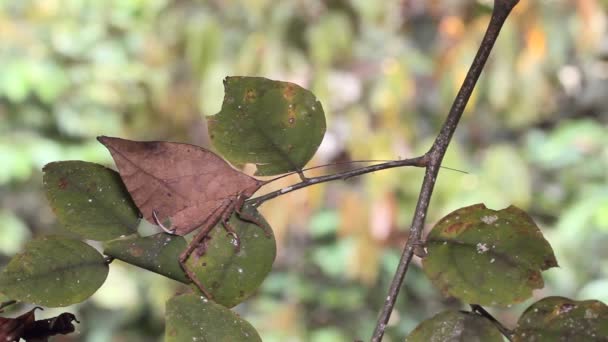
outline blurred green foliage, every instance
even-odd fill
[[[426,150],[437,132],[475,51],[489,17],[490,1],[455,0],[450,2],[338,0],[241,1],[147,0],[56,0],[34,1],[0,0],[0,166],[0,261],[5,264],[29,237],[61,231],[42,193],[41,167],[51,161],[72,159],[111,164],[110,156],[93,138],[100,134],[136,139],[183,141],[208,146],[204,116],[219,112],[223,94],[222,78],[231,75],[254,75],[295,82],[315,92],[328,116],[326,136],[312,164],[359,159],[404,158]],[[608,46],[606,0],[544,1],[521,0],[505,27],[443,163],[469,173],[441,171],[427,220],[430,225],[455,208],[479,202],[498,210],[512,203],[531,213],[553,247],[560,267],[546,272],[546,287],[536,294],[608,301],[608,167]],[[264,341],[349,341],[369,338],[401,251],[423,174],[418,169],[399,169],[294,192],[261,207],[276,234],[278,253],[274,268],[257,295],[236,309],[258,329]],[[68,308],[83,322],[69,341],[146,341],[163,339],[164,301],[183,287],[169,279],[114,262],[106,283],[89,302]],[[461,303],[441,297],[416,266],[409,271],[385,340],[399,341],[421,321],[447,308],[460,308]],[[508,326],[513,326],[526,304],[493,311]],[[59,314],[49,309],[42,318]],[[276,186],[296,181],[293,177]]]

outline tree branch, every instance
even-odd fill
[[[420,240],[428,207],[440,165],[466,105],[471,95],[499,33],[508,15],[519,0],[494,0],[494,6],[489,24],[478,51],[454,101],[447,117],[432,147],[424,156],[428,163],[414,215],[408,239],[395,274],[372,336],[372,341],[377,342],[381,341],[394,306],[401,286],[414,253],[414,248],[420,244]]]
[[[303,178],[302,182],[278,190],[249,200],[245,203],[255,206],[259,206],[264,202],[290,192],[309,186],[339,179],[345,179],[373,172],[396,167],[408,166],[425,167],[425,176],[423,181],[411,226],[410,233],[383,307],[380,313],[376,327],[372,336],[372,341],[377,342],[381,341],[406,273],[416,248],[420,246],[420,240],[428,207],[441,163],[461,117],[502,27],[509,14],[519,0],[494,0],[494,6],[489,24],[478,51],[455,99],[444,123],[430,150],[422,156],[408,159],[388,162],[360,168],[345,172],[311,178]]]

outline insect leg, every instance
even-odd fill
[[[297,172],[300,178],[303,182],[306,182],[310,179],[304,175],[303,170],[298,170],[295,172]]]
[[[242,210],[243,205],[246,198],[242,196],[238,196],[235,205],[235,211],[240,218],[245,221],[251,222],[259,227],[263,230],[266,237],[269,238],[273,235],[270,230],[267,226],[263,224],[254,216],[244,212]]]
[[[238,252],[240,249],[240,239],[236,233],[236,232],[232,226],[229,222],[229,220],[231,216],[235,209],[234,202],[232,199],[230,204],[224,211],[221,218],[221,222],[224,228],[234,239],[235,252],[239,253]]]
[[[175,233],[176,229],[170,229],[164,226],[160,221],[157,215],[157,211],[153,209],[152,213],[153,219],[155,224],[157,225],[167,233],[172,235],[176,235]]]
[[[211,213],[205,221],[199,231],[187,247],[180,255],[178,260],[181,267],[183,269],[187,276],[208,299],[212,299],[214,297],[208,291],[200,282],[194,273],[187,267],[186,262],[191,255],[193,251],[199,247],[204,239],[208,235],[210,231],[221,219],[224,212],[229,206],[231,202],[226,202]]]

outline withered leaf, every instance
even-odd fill
[[[217,210],[228,201],[234,201],[238,195],[248,198],[265,183],[249,176],[233,168],[221,158],[212,152],[200,147],[188,144],[157,141],[141,142],[102,136],[97,139],[108,148],[117,166],[122,179],[137,206],[148,221],[154,222],[153,211],[159,220],[178,235],[185,235],[200,226]]]
[[[0,317],[0,341],[5,341],[9,342],[18,341],[22,338],[27,341],[44,340],[51,336],[59,334],[66,334],[74,332],[75,328],[72,323],[74,321],[80,323],[72,313],[63,313],[58,316],[52,318],[41,320],[35,320],[35,310],[42,308],[36,307],[20,316],[15,318],[8,318]]]

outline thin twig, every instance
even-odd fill
[[[426,214],[440,165],[466,105],[471,95],[499,33],[508,15],[519,0],[494,0],[494,6],[489,24],[478,51],[454,101],[444,124],[432,147],[424,156],[429,159],[411,226],[409,236],[396,272],[390,286],[389,291],[381,311],[371,341],[376,342],[381,341],[394,306],[401,286],[414,253],[415,247],[419,245]]]
[[[316,177],[307,178],[303,181],[270,193],[247,200],[246,203],[253,206],[258,206],[266,201],[288,193],[309,186],[339,179],[347,179],[365,174],[387,169],[406,166],[425,167],[427,162],[425,156],[407,159],[397,160],[379,164],[372,165],[334,174]]]
[[[472,311],[490,320],[505,337],[506,338],[510,341],[512,341],[513,337],[513,332],[509,329],[504,326],[494,317],[480,305],[476,304],[470,304]]]

